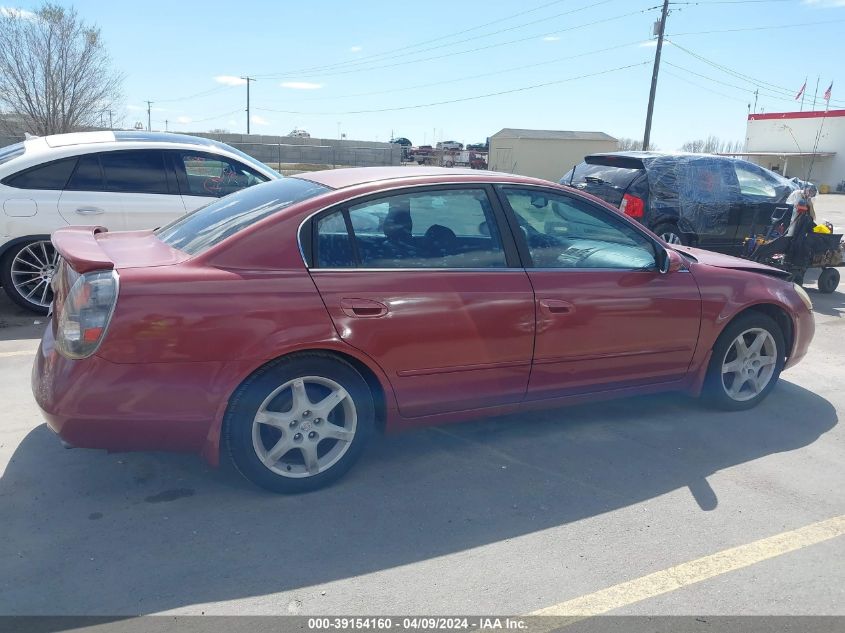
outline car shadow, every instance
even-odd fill
[[[18,306],[11,301],[0,286],[0,341],[15,341],[23,339],[40,339],[49,317],[39,315],[28,311]]]
[[[4,561],[0,614],[138,614],[297,589],[384,570],[493,543],[588,518],[681,489],[688,489],[704,513],[719,505],[719,490],[711,487],[706,478],[717,471],[777,453],[806,447],[837,424],[836,410],[826,399],[784,380],[764,403],[748,412],[715,412],[681,395],[645,397],[505,417],[378,438],[348,475],[333,487],[301,496],[275,496],[255,488],[227,469],[212,470],[194,456],[157,453],[111,454],[100,451],[64,450],[44,424],[33,429],[17,447],[0,482],[0,555]]]

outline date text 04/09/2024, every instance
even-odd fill
[[[317,617],[308,619],[308,629],[312,631],[329,630],[374,630],[379,631],[394,630],[413,630],[422,631],[435,630],[523,630],[527,628],[526,621],[515,618],[485,617],[468,618],[464,617],[443,617],[425,616],[423,617],[409,617],[398,619],[387,617]]]

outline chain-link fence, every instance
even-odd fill
[[[195,134],[198,136],[221,141],[283,172],[290,173],[312,169],[343,167],[351,167],[402,165],[402,146],[386,143],[337,140],[299,139],[253,135],[215,134]],[[24,137],[0,136],[0,147],[19,142]],[[245,140],[250,138],[261,139],[256,141]]]
[[[232,146],[267,164],[283,170],[289,169],[306,168],[310,166],[320,166],[331,167],[401,165],[402,152],[400,146],[379,147],[332,145],[246,142],[227,142]]]

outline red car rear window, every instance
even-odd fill
[[[170,246],[191,255],[199,254],[249,226],[287,207],[329,191],[326,186],[296,178],[284,178],[248,188],[224,197],[155,231],[159,239]]]

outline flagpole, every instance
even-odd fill
[[[815,90],[814,94],[813,105],[812,110],[815,111],[816,101],[817,94],[820,77],[821,76],[817,76],[817,81]]]
[[[803,111],[804,98],[805,96],[806,90],[802,88],[801,98],[800,111]],[[806,87],[807,77],[806,75],[805,77],[804,88]]]

